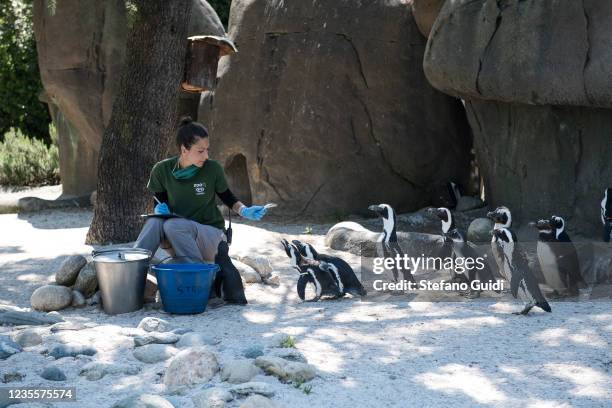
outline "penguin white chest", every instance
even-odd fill
[[[537,253],[542,273],[543,274],[547,285],[553,289],[558,291],[566,289],[565,285],[562,280],[560,275],[560,271],[556,255],[550,245],[546,242],[539,241],[537,245]]]

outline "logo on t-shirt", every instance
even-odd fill
[[[204,183],[195,183],[194,186],[195,194],[198,195],[204,195],[205,193],[206,183],[202,182]]]

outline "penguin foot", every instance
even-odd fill
[[[528,314],[533,307],[533,305],[526,305],[522,311],[518,312],[513,312],[513,314],[518,315],[528,316]]]

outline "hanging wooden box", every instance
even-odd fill
[[[201,92],[215,89],[219,57],[237,52],[235,45],[227,38],[215,36],[194,36],[188,38],[187,50],[183,80],[181,84],[182,89],[189,92]]]

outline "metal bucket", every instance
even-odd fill
[[[104,311],[109,314],[116,314],[132,312],[142,308],[144,301],[144,291],[148,268],[152,254],[149,250],[138,248],[118,248],[95,251],[92,252],[93,260],[100,289],[103,307]]]

